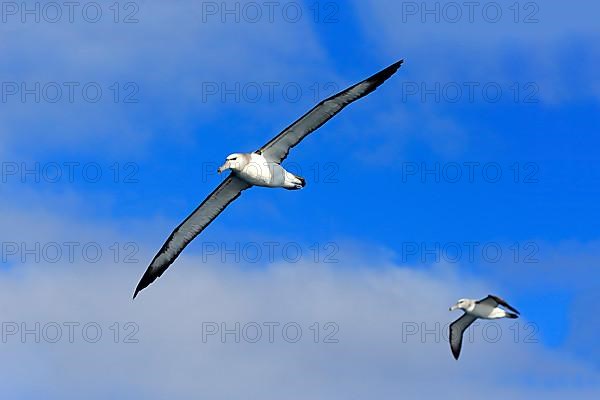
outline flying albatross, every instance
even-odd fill
[[[152,261],[136,287],[133,299],[142,290],[163,274],[188,244],[210,224],[219,214],[245,190],[253,186],[279,187],[291,190],[299,189],[305,186],[305,180],[285,170],[280,164],[287,156],[290,150],[301,142],[306,136],[315,131],[351,103],[371,93],[398,70],[403,62],[401,60],[359,83],[321,102],[254,153],[235,153],[228,156],[224,164],[218,169],[219,173],[230,169],[230,175],[174,230]]]
[[[489,295],[485,298],[477,301],[470,299],[460,299],[450,310],[462,309],[465,313],[450,325],[449,333],[450,337],[450,345],[454,358],[458,360],[461,350],[464,331],[478,318],[489,319],[509,318],[513,319],[518,318],[519,311],[508,304],[505,300],[493,295]],[[500,305],[513,312],[507,312],[498,306]]]

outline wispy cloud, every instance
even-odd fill
[[[2,55],[13,62],[2,65],[2,122],[3,142],[26,153],[30,150],[22,143],[33,140],[49,149],[80,149],[91,144],[102,145],[109,151],[135,154],[143,151],[159,135],[173,137],[184,135],[204,117],[211,105],[202,102],[202,83],[210,82],[278,82],[310,76],[310,63],[326,64],[327,60],[313,31],[308,17],[292,23],[282,19],[272,22],[265,17],[257,21],[226,19],[224,23],[219,15],[207,15],[206,4],[214,4],[225,11],[241,7],[241,2],[202,2],[184,1],[166,5],[154,2],[129,2],[138,8],[135,23],[114,22],[114,4],[107,2],[95,3],[103,9],[103,17],[96,23],[87,22],[83,17],[51,23],[28,18],[23,22],[20,12],[21,3],[14,3],[18,10],[16,16],[7,15],[7,22],[2,24],[2,32],[11,33],[13,40],[3,42]],[[298,54],[302,54],[303,62],[297,62]],[[120,18],[128,12],[121,10]]]
[[[593,17],[599,5],[592,1],[577,1],[567,5],[558,1],[504,3],[500,2],[474,2],[468,3],[431,1],[415,2],[407,1],[397,2],[391,1],[359,2],[355,4],[361,19],[363,31],[377,39],[381,51],[406,54],[407,59],[419,66],[410,73],[420,81],[435,82],[461,81],[496,82],[533,81],[540,85],[540,100],[552,105],[584,99],[597,99],[597,93],[593,84],[599,77],[595,67],[600,56],[597,39],[600,33]]]

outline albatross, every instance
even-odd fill
[[[136,288],[133,297],[161,276],[191,241],[198,235],[230,204],[240,196],[243,191],[253,186],[257,186],[295,190],[305,187],[305,180],[287,171],[279,164],[286,159],[290,150],[297,145],[306,137],[324,124],[351,103],[375,91],[380,85],[397,72],[404,61],[400,60],[372,76],[321,102],[259,149],[250,153],[234,153],[228,156],[222,166],[217,169],[219,173],[229,170],[230,174],[171,234],[151,262]]]
[[[480,300],[464,299],[460,299],[454,306],[450,307],[450,312],[459,309],[464,311],[463,315],[452,323],[449,330],[451,351],[455,359],[458,360],[461,350],[464,331],[478,318],[487,319],[492,319],[509,318],[513,319],[518,318],[520,313],[501,298],[493,295],[489,295],[485,298]],[[506,311],[498,306],[501,306],[513,312]]]

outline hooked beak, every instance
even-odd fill
[[[456,304],[449,308],[449,311],[453,311],[457,309],[458,309],[458,305]]]
[[[229,169],[229,162],[225,162],[222,166],[217,169],[217,171],[219,174],[228,169]]]

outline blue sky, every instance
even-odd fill
[[[62,354],[76,355],[67,375],[102,395],[111,391],[95,385],[78,363],[93,355],[111,365],[100,353],[136,357],[125,365],[139,371],[140,377],[128,380],[114,373],[107,378],[123,398],[142,389],[144,372],[159,368],[158,346],[168,366],[186,365],[186,372],[164,384],[145,388],[147,396],[205,390],[216,398],[240,395],[217,377],[198,384],[192,371],[211,371],[196,358],[228,359],[222,374],[245,384],[250,393],[265,396],[243,365],[262,365],[274,375],[263,377],[280,394],[290,378],[278,375],[275,360],[303,355],[282,344],[235,354],[235,347],[203,345],[180,333],[209,314],[215,321],[330,318],[341,323],[340,348],[325,353],[337,359],[376,365],[372,373],[330,362],[313,347],[301,361],[280,367],[312,383],[311,390],[299,388],[298,395],[326,398],[378,385],[380,398],[402,393],[417,395],[420,375],[400,385],[391,370],[408,371],[422,353],[423,365],[450,355],[446,345],[424,343],[409,349],[396,341],[400,321],[421,320],[447,323],[457,316],[445,311],[459,297],[482,297],[492,292],[509,300],[536,329],[537,344],[466,345],[461,367],[477,372],[490,356],[502,366],[517,358],[525,367],[547,359],[548,369],[527,372],[530,380],[502,389],[502,377],[482,376],[482,380],[516,397],[575,394],[581,398],[597,396],[600,353],[594,340],[600,321],[581,310],[598,300],[599,239],[596,224],[600,209],[598,139],[600,89],[597,4],[591,1],[517,2],[518,15],[511,4],[482,2],[470,21],[464,5],[458,18],[445,2],[348,1],[279,3],[270,21],[265,4],[257,2],[263,15],[255,21],[247,2],[226,4],[239,15],[225,14],[224,3],[139,1],[129,8],[122,2],[117,24],[109,2],[100,2],[103,18],[92,24],[76,12],[74,23],[22,20],[19,11],[2,15],[2,100],[0,111],[0,144],[3,265],[0,269],[4,321],[122,321],[126,319],[139,322],[141,339],[134,349],[105,344],[99,351],[76,343],[61,344]],[[132,303],[129,296],[151,257],[171,231],[223,178],[213,172],[229,152],[255,150],[324,97],[368,76],[401,58],[406,60],[400,71],[376,92],[347,109],[293,150],[285,165],[307,178],[307,187],[297,192],[261,189],[248,191],[196,240],[166,274]],[[6,252],[6,243],[43,244],[74,241],[100,243],[106,254],[112,242],[136,244],[135,263],[107,261],[39,262]],[[235,246],[274,241],[298,246],[306,257],[293,264],[278,250],[273,261],[262,255],[257,263],[203,255],[207,243]],[[67,363],[49,345],[7,341],[0,346],[11,357],[40,365],[33,374],[50,379],[47,370]],[[310,365],[320,365],[324,374],[342,368],[347,385],[343,391],[311,370]],[[23,389],[18,379],[8,379],[9,391],[22,398],[35,397],[36,389]],[[359,318],[387,330],[377,345]],[[443,362],[436,374],[458,378],[456,364]],[[94,103],[80,89],[89,85],[102,90],[102,97]],[[50,395],[64,398],[70,383],[62,379]],[[22,84],[31,89],[40,82],[40,102],[31,93],[22,98]],[[64,90],[56,104],[48,100],[56,84]],[[65,82],[77,82],[72,103],[67,96]],[[498,259],[480,252],[484,248],[503,252]],[[474,260],[467,258],[468,243],[475,243]],[[166,321],[178,329],[161,329],[160,314]],[[67,165],[74,165],[74,179],[66,179]],[[336,263],[322,262],[332,248]],[[320,249],[317,262],[311,261],[314,244]],[[354,320],[342,304],[354,304]],[[40,166],[39,176],[21,172]],[[40,291],[33,302],[24,290]],[[480,12],[500,9],[500,18]],[[364,386],[352,382],[354,376],[364,376]],[[131,12],[137,23],[121,22]],[[448,381],[447,386],[460,388],[464,382]],[[425,2],[435,13],[422,15]],[[542,387],[549,381],[556,383],[551,392]],[[563,367],[569,372],[559,380],[556,374]],[[51,179],[57,166],[62,178]],[[179,310],[173,298],[185,301]]]

